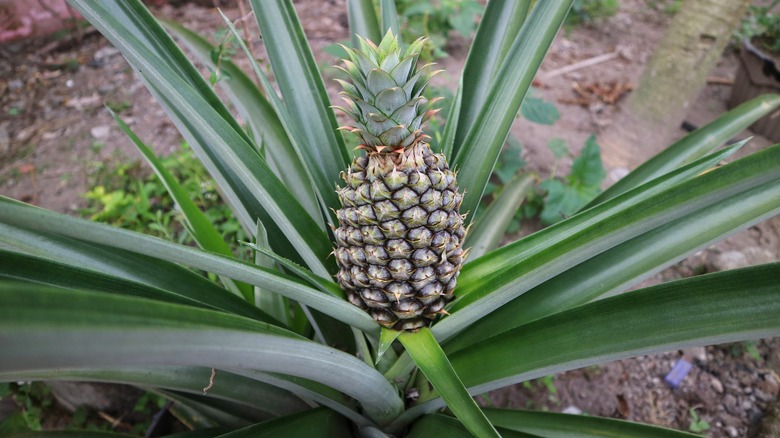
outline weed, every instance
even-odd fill
[[[424,35],[428,40],[421,56],[424,61],[448,56],[444,50],[448,39],[448,34],[451,29],[468,38],[474,32],[478,24],[476,18],[483,10],[482,4],[475,0],[400,0],[396,2],[398,11],[402,20],[401,24],[402,32],[407,39]]]
[[[701,433],[705,432],[710,429],[710,424],[704,419],[699,417],[698,413],[696,412],[696,408],[690,408],[689,413],[691,418],[691,422],[688,428],[691,432],[696,433]]]
[[[192,243],[193,241],[164,185],[153,175],[147,173],[141,167],[139,162],[110,161],[93,163],[89,178],[92,189],[83,195],[89,201],[87,207],[81,211],[82,215],[96,221],[106,222],[119,227],[167,238],[180,243]],[[215,225],[224,237],[230,241],[247,240],[244,232],[225,204],[221,201],[214,182],[186,144],[180,150],[162,158],[165,167],[171,170],[192,199]]]

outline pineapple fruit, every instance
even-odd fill
[[[351,303],[366,310],[382,326],[397,330],[415,330],[428,325],[440,314],[445,314],[444,306],[452,300],[457,278],[466,255],[462,247],[466,232],[459,210],[463,195],[458,190],[455,173],[448,166],[445,157],[432,151],[421,129],[424,122],[436,111],[431,108],[435,100],[428,101],[422,94],[430,78],[437,73],[429,64],[416,71],[416,65],[424,40],[415,41],[403,53],[395,36],[389,31],[378,46],[369,41],[360,39],[360,50],[345,48],[350,56],[342,70],[348,74],[353,83],[341,81],[347,108],[337,107],[352,118],[352,126],[343,127],[360,137],[364,154],[357,157],[342,176],[346,184],[336,189],[343,207],[336,212],[340,227],[334,229],[336,245],[334,252],[339,268],[337,279],[346,292]]]

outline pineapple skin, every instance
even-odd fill
[[[339,268],[337,279],[351,303],[365,310],[382,326],[396,330],[415,330],[430,325],[439,314],[445,314],[444,306],[453,299],[457,279],[466,254],[461,247],[466,234],[463,218],[459,213],[462,195],[458,190],[455,173],[449,168],[443,155],[433,153],[422,137],[409,147],[394,153],[370,153],[357,157],[343,177],[347,185],[337,190],[343,207],[337,211],[339,226],[334,231],[337,246],[334,252]]]
[[[425,39],[418,39],[403,51],[396,37],[389,31],[378,45],[359,37],[359,49],[344,48],[348,55],[342,70],[352,81],[336,80],[342,85],[345,107],[336,107],[349,116],[352,124],[341,127],[360,137],[364,155],[357,157],[343,176],[346,186],[336,189],[343,207],[337,211],[339,226],[333,230],[336,243],[334,252],[339,268],[337,279],[351,303],[365,310],[381,325],[390,329],[411,331],[430,325],[452,299],[458,275],[466,254],[461,247],[466,233],[459,210],[463,196],[458,192],[455,173],[448,167],[444,156],[432,152],[422,131],[424,122],[439,110],[433,109],[436,99],[427,100],[423,94],[429,80],[437,73],[430,64],[415,69]]]

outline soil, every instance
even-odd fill
[[[27,41],[0,47],[0,194],[64,213],[78,214],[95,169],[107,163],[140,160],[139,155],[117,127],[103,106],[111,107],[161,155],[176,150],[183,140],[118,52],[90,27],[60,39]],[[633,358],[560,374],[549,379],[493,392],[481,402],[501,406],[585,413],[657,424],[681,430],[692,430],[696,417],[709,423],[703,434],[714,437],[734,437],[751,435],[780,392],[780,338],[776,338]],[[523,143],[523,156],[531,170],[546,174],[552,166],[553,157],[546,145],[551,138],[564,138],[576,155],[590,135],[607,130],[668,24],[671,15],[649,5],[663,3],[639,0],[621,0],[618,14],[600,21],[560,32],[535,81],[539,96],[555,103],[562,117],[554,126],[542,126],[519,119],[511,133]],[[642,284],[646,285],[705,272],[780,260],[780,217],[776,217],[699,252]],[[326,46],[348,38],[345,0],[298,0],[295,4],[320,66],[335,64],[335,59],[323,51]],[[737,57],[730,47],[713,73],[714,78],[691,108],[687,122],[700,127],[724,111],[737,66]],[[224,26],[216,9],[190,4],[155,7],[155,13],[211,36]],[[461,71],[470,42],[453,35],[449,57],[438,61],[447,73],[436,79],[436,84],[453,86]],[[617,151],[602,150],[610,184],[652,155],[652,151],[620,161],[613,159]],[[684,358],[694,366],[676,390],[663,380],[677,361]],[[556,70],[583,60],[614,52],[609,60],[565,74],[555,74]],[[766,147],[769,142],[756,135],[741,155]],[[250,41],[262,60],[262,45],[255,28],[249,24]],[[242,16],[230,1],[224,12],[233,19]],[[337,86],[328,80],[329,91],[336,100]]]

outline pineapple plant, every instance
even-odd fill
[[[337,212],[339,227],[334,230],[337,246],[334,252],[339,266],[337,278],[352,304],[367,310],[380,325],[397,330],[414,330],[430,325],[439,314],[446,314],[445,305],[453,299],[457,278],[466,255],[462,247],[466,232],[459,209],[462,201],[454,172],[449,168],[445,156],[432,151],[422,130],[424,122],[436,111],[423,95],[427,83],[436,72],[428,65],[416,72],[416,63],[425,40],[417,40],[402,54],[398,39],[389,30],[378,46],[360,37],[361,51],[345,48],[349,56],[343,69],[353,82],[340,81],[348,108],[338,107],[351,118],[353,126],[343,127],[361,138],[360,148],[367,153],[356,158],[342,176],[346,184],[337,190],[342,207]]]
[[[721,147],[728,139],[780,106],[780,95],[765,95],[734,109],[676,143],[603,192],[583,210],[550,227],[497,249],[496,224],[513,215],[510,185],[480,214],[476,207],[534,75],[573,1],[488,1],[439,142],[432,150],[421,130],[435,103],[423,100],[421,90],[434,70],[414,67],[419,42],[401,48],[393,1],[375,2],[348,0],[350,21],[364,40],[355,39],[344,68],[352,79],[344,84],[350,127],[363,143],[358,158],[351,158],[291,0],[250,0],[276,81],[274,85],[238,38],[263,89],[228,59],[215,62],[211,43],[176,23],[158,21],[139,0],[67,0],[120,50],[207,168],[252,242],[254,260],[239,259],[231,252],[236,242],[225,242],[139,136],[117,116],[117,122],[170,190],[199,248],[66,216],[0,196],[0,381],[83,380],[127,383],[155,390],[174,401],[174,412],[195,430],[176,436],[277,437],[524,436],[692,436],[684,432],[606,418],[479,407],[471,396],[546,375],[617,359],[686,347],[780,335],[780,263],[716,273],[630,291],[641,279],[732,233],[780,213],[780,145],[719,165],[745,143]],[[230,77],[217,82],[245,124],[240,123],[169,33],[173,34],[205,65]],[[31,436],[17,421],[0,424],[5,435]],[[194,270],[210,272],[219,283],[206,279]],[[100,431],[89,436],[126,436]],[[469,246],[480,256],[465,259]]]

